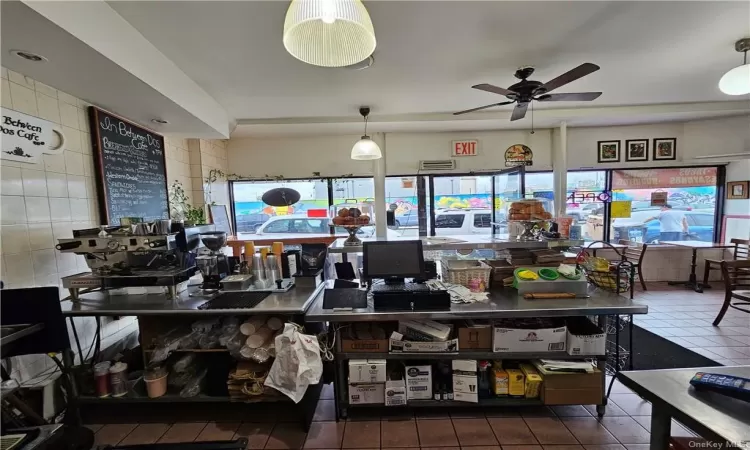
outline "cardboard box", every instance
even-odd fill
[[[541,392],[540,397],[544,405],[568,405],[591,404],[597,405],[601,404],[603,396],[601,388],[597,389],[593,388],[575,389],[551,389],[544,387]]]
[[[349,404],[384,404],[384,393],[385,383],[376,383],[372,384],[348,384]]]
[[[520,369],[505,369],[508,375],[508,393],[510,396],[523,397],[525,396],[525,377],[523,373]]]
[[[472,393],[454,392],[453,397],[453,401],[465,402],[478,403],[478,393]]]
[[[461,349],[482,350],[492,350],[492,338],[493,332],[491,324],[476,324],[472,322],[467,322],[467,324],[458,328],[458,335],[459,345]]]
[[[389,350],[389,339],[342,339],[341,342],[342,348],[342,352],[359,353],[387,353]]]
[[[542,378],[535,368],[529,364],[520,364],[520,370],[524,373],[525,377],[525,398],[537,398],[540,396],[540,392],[542,384]]]
[[[478,380],[477,375],[473,374],[471,375],[465,374],[453,373],[452,380],[453,378],[453,388],[454,396],[457,393],[478,394]]]
[[[432,399],[432,365],[405,366],[406,388],[407,401],[410,400],[427,400]]]
[[[508,328],[495,326],[494,330],[493,339],[493,351],[498,352],[535,352],[558,351],[564,351],[566,346],[567,328],[564,326],[552,328]]]
[[[579,320],[570,320],[568,324],[568,331],[566,345],[568,354],[573,355],[604,355],[606,347],[606,333],[586,318],[575,318]]]
[[[458,339],[454,339],[446,341],[428,342],[390,340],[390,352],[415,352],[438,353],[447,353],[456,352],[459,350]]]
[[[386,382],[386,360],[367,359],[369,360],[349,360],[349,383],[382,383]]]
[[[455,371],[468,372],[472,372],[477,373],[477,360],[452,360],[452,370]]]
[[[387,380],[385,386],[385,406],[405,406],[407,401],[405,380]]]
[[[509,382],[508,373],[504,369],[500,368],[493,368],[493,393],[497,396],[505,396],[509,395]]]

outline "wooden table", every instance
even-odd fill
[[[687,240],[685,241],[662,241],[659,243],[681,247],[690,248],[692,251],[691,268],[691,272],[688,280],[683,282],[668,282],[669,285],[683,285],[688,288],[695,290],[697,292],[702,293],[704,288],[710,288],[710,285],[705,285],[697,281],[696,273],[697,251],[700,249],[733,248],[735,244],[724,244],[693,240]]]
[[[669,448],[671,421],[674,418],[715,445],[709,447],[695,446],[696,450],[701,448],[726,450],[732,448],[750,450],[750,404],[718,393],[695,390],[688,382],[698,372],[715,373],[750,378],[750,366],[740,367],[713,367],[682,369],[619,372],[616,377],[621,383],[652,403],[650,446],[650,450],[664,450]]]

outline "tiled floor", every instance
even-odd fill
[[[597,419],[595,406],[536,407],[481,410],[477,408],[417,410],[415,414],[398,409],[386,417],[368,415],[351,417],[348,421],[335,422],[334,404],[331,385],[326,386],[315,413],[314,421],[308,433],[304,433],[298,423],[236,422],[164,423],[100,425],[89,425],[96,433],[96,444],[101,445],[217,440],[248,437],[250,449],[370,449],[411,448],[451,450],[470,447],[474,450],[496,449],[513,450],[648,450],[651,405],[615,381],[605,417]],[[650,315],[636,318],[636,324],[725,365],[750,364],[750,315],[730,309],[719,328],[711,324],[723,300],[723,292],[717,289],[701,294],[655,282],[646,292],[637,292],[637,300],[650,305]],[[692,436],[691,432],[677,422],[672,422],[672,436]]]
[[[714,282],[714,289],[706,290],[702,294],[680,287],[669,286],[665,283],[651,283],[647,285],[648,291],[636,291],[636,300],[649,305],[649,314],[635,317],[635,324],[682,346],[724,365],[750,365],[750,314],[729,308],[719,326],[715,328],[712,324],[723,302],[724,292],[722,283]]]

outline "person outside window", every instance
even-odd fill
[[[660,224],[660,235],[659,239],[661,242],[666,241],[678,241],[683,240],[683,235],[688,233],[688,223],[686,217],[685,212],[680,210],[674,210],[670,204],[667,204],[663,206],[659,215],[650,218],[644,221],[644,224],[654,220],[659,220]]]

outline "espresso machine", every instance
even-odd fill
[[[78,301],[82,289],[113,289],[143,287],[150,289],[145,292],[165,292],[171,299],[187,287],[187,280],[198,271],[196,259],[202,246],[200,234],[213,232],[215,227],[211,225],[194,227],[184,227],[180,224],[173,224],[167,220],[162,220],[157,223],[122,226],[107,226],[73,231],[73,238],[58,239],[57,250],[61,252],[83,255],[91,272],[62,277],[63,287],[69,290],[74,301]]]
[[[220,231],[203,232],[199,236],[202,243],[205,248],[202,252],[196,259],[197,266],[203,277],[203,282],[201,286],[204,294],[216,293],[221,287],[221,280],[230,275],[230,266],[229,261],[222,249],[226,246],[227,238],[226,232]]]

